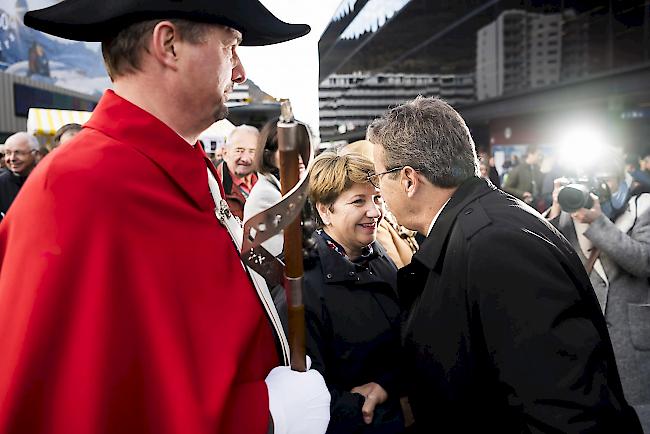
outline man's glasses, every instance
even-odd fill
[[[21,157],[26,156],[35,152],[37,151],[33,150],[25,151],[19,150],[5,150],[4,156],[10,156],[15,155],[19,157]]]
[[[402,169],[407,166],[403,166],[399,167],[393,168],[392,169],[376,174],[368,174],[367,179],[375,188],[379,189],[380,177],[386,174],[391,173],[402,170]]]

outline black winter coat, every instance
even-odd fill
[[[312,360],[312,367],[321,372],[331,393],[331,418],[327,433],[332,434],[389,434],[403,432],[404,424],[399,403],[400,389],[399,369],[400,337],[400,312],[396,292],[396,267],[378,242],[372,245],[378,256],[370,261],[366,270],[329,248],[322,236],[314,234],[318,255],[312,267],[305,272],[304,300],[307,329],[307,352]],[[361,411],[364,401],[363,395],[350,393],[351,388],[375,381],[386,390],[389,398],[387,402],[377,407],[371,425],[365,425]]]
[[[478,178],[472,178],[460,186],[442,212],[428,237],[410,265],[400,270],[398,277],[399,294],[409,310],[403,331],[406,382],[410,401],[419,433],[641,433],[638,418],[624,398],[606,325],[590,282],[578,257],[566,240],[534,211],[520,201]]]
[[[26,179],[26,177],[14,175],[10,170],[5,170],[0,173],[0,219],[1,221],[15,199]]]

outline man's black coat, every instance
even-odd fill
[[[407,310],[403,334],[408,392],[419,433],[525,433],[641,433],[636,415],[624,398],[607,329],[594,293],[580,260],[566,240],[536,213],[514,197],[496,189],[486,180],[472,178],[461,185],[447,204],[426,240],[410,265],[400,270],[398,280],[400,296]]]

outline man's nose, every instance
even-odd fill
[[[253,152],[255,151],[244,151],[240,156],[240,161],[248,162],[248,163],[252,162],[254,153]]]
[[[232,76],[231,78],[232,82],[240,84],[246,81],[246,73],[242,63],[240,59],[238,57],[237,59],[237,63],[233,69],[232,70]]]

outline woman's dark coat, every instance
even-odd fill
[[[305,272],[304,300],[306,312],[307,336],[307,352],[312,359],[312,367],[321,372],[331,393],[331,417],[327,434],[382,433],[398,433],[403,431],[403,420],[399,404],[399,385],[398,370],[400,346],[400,314],[396,291],[396,268],[379,243],[372,243],[373,248],[378,255],[370,261],[367,269],[354,263],[328,247],[321,235],[314,235],[318,255],[313,266]],[[372,425],[367,425],[363,422],[361,410],[364,402],[363,395],[350,393],[351,388],[375,381],[386,390],[389,397],[388,401],[376,408]]]

